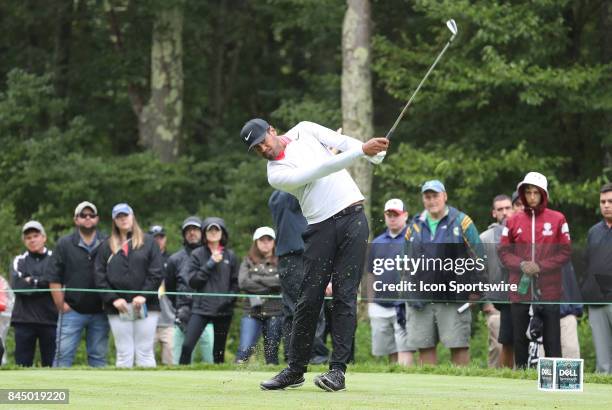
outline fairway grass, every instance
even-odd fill
[[[301,388],[285,391],[260,391],[258,382],[272,376],[275,372],[182,370],[142,371],[108,370],[41,370],[0,371],[0,388],[33,389],[70,389],[70,405],[28,405],[10,406],[17,409],[65,408],[143,408],[154,409],[171,408],[175,409],[202,408],[364,408],[437,408],[454,409],[497,408],[557,408],[612,409],[612,384],[586,384],[583,393],[555,393],[538,391],[534,380],[417,374],[371,373],[347,373],[347,391],[335,393],[327,393],[314,386],[312,379],[318,373],[307,373],[305,385]]]

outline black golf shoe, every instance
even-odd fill
[[[303,386],[305,380],[302,373],[296,372],[288,368],[286,368],[278,374],[269,380],[264,381],[260,383],[261,390],[282,390],[286,388],[295,388]]]
[[[335,368],[314,378],[314,382],[316,386],[326,391],[331,392],[341,391],[346,389],[345,384],[345,380],[344,371]]]

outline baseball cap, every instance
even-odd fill
[[[86,201],[82,201],[84,202],[79,203],[75,209],[74,214],[75,217],[81,213],[85,208],[90,208],[97,216],[98,212],[96,207],[93,203]]]
[[[254,118],[245,123],[241,131],[240,136],[244,143],[248,146],[248,150],[250,150],[256,145],[262,142],[264,139],[268,129],[269,129],[269,124],[265,120],[258,118]]]
[[[384,208],[384,212],[389,211],[394,211],[401,214],[405,212],[404,202],[399,199],[395,198],[392,199],[388,200],[385,204]]]
[[[269,236],[273,239],[275,239],[275,234],[274,230],[270,227],[264,226],[265,227],[260,227],[255,230],[253,237],[253,241],[257,240],[264,236]]]
[[[219,230],[222,230],[220,225],[217,223],[213,223],[215,222],[211,223],[206,227],[206,231],[208,231],[215,227]]]
[[[166,233],[162,225],[154,225],[149,228],[149,234],[155,236],[166,236]]]
[[[31,230],[36,230],[40,232],[41,234],[46,236],[46,233],[41,223],[37,221],[33,220],[29,220],[22,228],[22,235],[26,233],[26,231]]]
[[[112,219],[114,219],[120,214],[125,214],[129,215],[133,214],[133,211],[131,207],[126,203],[119,203],[114,206],[112,210]]]
[[[432,191],[440,193],[442,192],[446,192],[445,188],[442,182],[438,180],[432,180],[425,182],[425,183],[422,187],[421,192],[424,193],[427,191]]]
[[[202,228],[202,223],[199,217],[195,216],[190,216],[185,219],[182,224],[181,229],[183,231],[188,227],[192,226],[196,227],[200,229]]]
[[[512,193],[511,199],[511,203],[514,205],[515,202],[519,199],[519,195],[518,191],[516,191]]]

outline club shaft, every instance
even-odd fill
[[[392,127],[384,138],[390,139],[397,126],[403,117],[408,108],[418,92],[445,52],[452,42],[455,36],[454,34],[442,50],[438,55],[423,78],[402,110]]]

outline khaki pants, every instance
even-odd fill
[[[502,346],[498,341],[499,332],[500,328],[500,313],[499,312],[492,314],[486,314],[486,320],[488,331],[488,368],[500,368],[500,358]]]
[[[471,319],[471,310],[468,309],[462,313],[458,313],[457,308],[462,305],[458,303],[427,303],[420,310],[410,306],[407,307],[406,316],[407,321],[406,328],[408,335],[408,345],[417,349],[425,349],[436,347],[438,342],[442,342],[444,346],[450,349],[455,348],[469,348],[470,341]]]
[[[560,319],[561,339],[562,358],[580,358],[580,349],[578,337],[577,324],[577,317],[574,315],[568,315]]]
[[[173,325],[168,327],[157,327],[155,337],[155,344],[159,343],[161,346],[161,360],[162,364],[167,365],[173,365],[173,341],[174,329]]]

